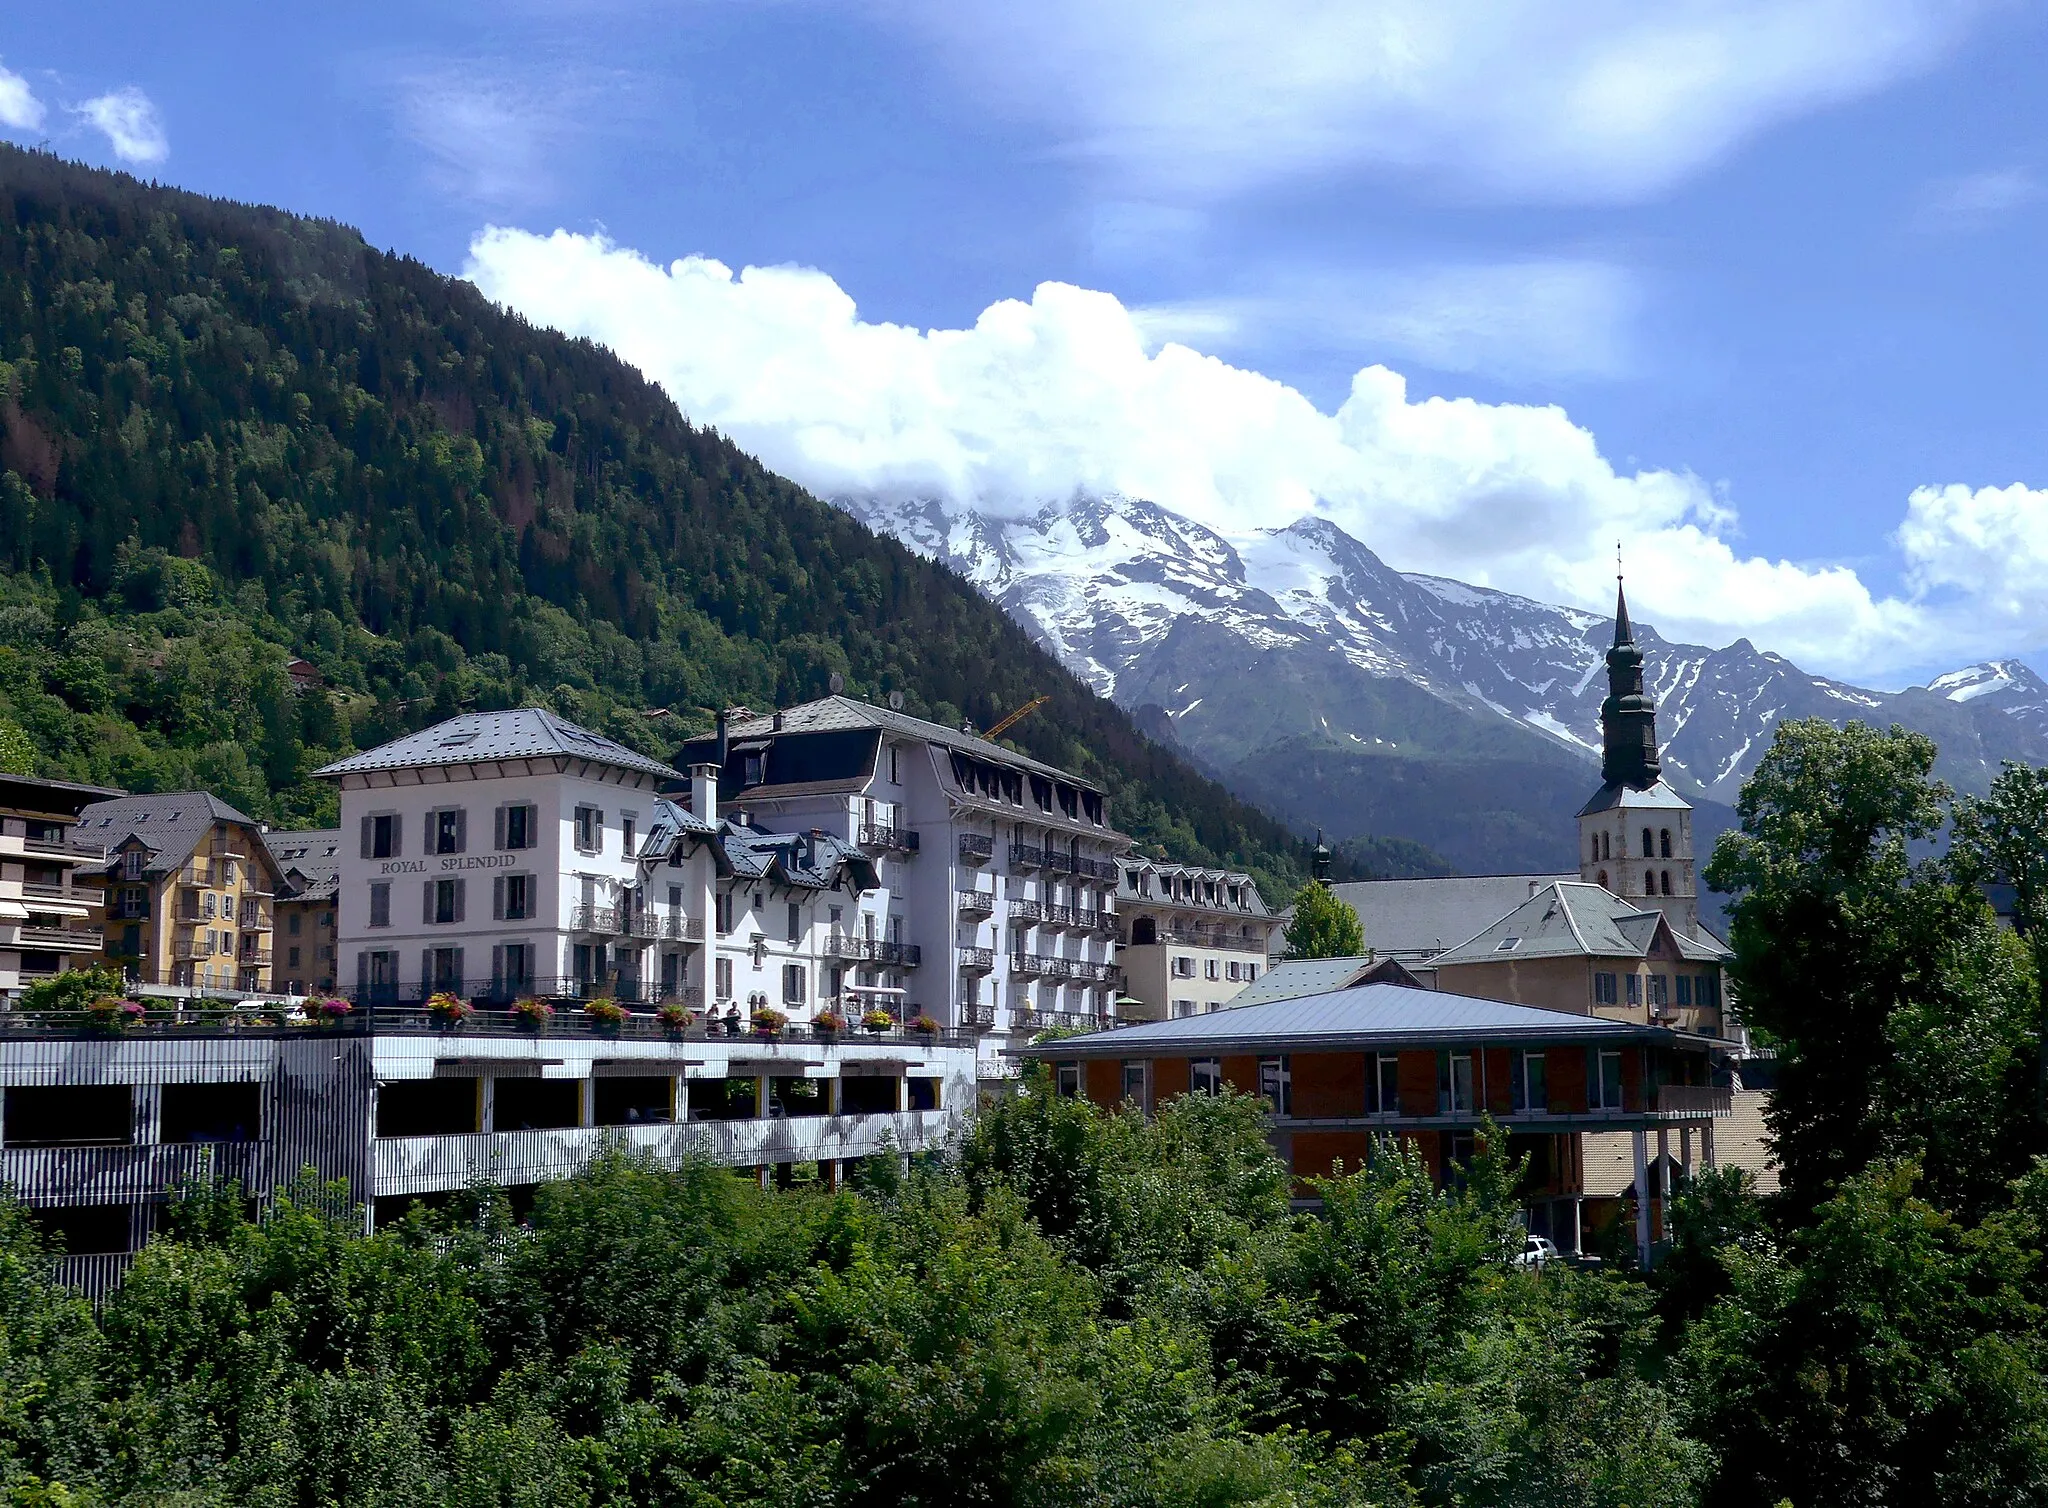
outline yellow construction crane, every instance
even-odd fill
[[[1039,695],[1005,717],[980,736],[993,741],[1029,714],[1050,700],[1049,695]]]

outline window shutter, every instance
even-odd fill
[[[464,966],[464,949],[459,947],[453,950],[453,970],[455,979],[462,982],[457,986],[459,990],[466,995],[470,989]]]
[[[454,881],[454,922],[461,923],[465,920],[466,908],[466,879],[458,878]]]
[[[372,857],[373,839],[373,817],[366,815],[361,818],[361,858],[368,859]]]
[[[423,998],[434,991],[433,968],[433,949],[423,949],[421,971],[421,993]]]
[[[493,994],[501,988],[505,977],[504,962],[505,948],[501,945],[494,945],[492,951],[491,977]]]
[[[455,853],[467,853],[466,808],[458,808],[455,812]]]
[[[506,850],[507,808],[501,805],[494,812],[494,849],[498,851]]]
[[[423,909],[422,920],[424,924],[432,924],[434,920],[434,881],[426,879],[423,883]]]
[[[498,876],[493,879],[493,919],[499,921],[506,920],[506,877]]]
[[[357,983],[356,994],[359,1002],[366,1001],[369,994],[369,952],[359,951],[357,957]]]

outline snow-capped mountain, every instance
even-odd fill
[[[1350,781],[1399,778],[1404,795],[1372,830],[1431,842],[1459,862],[1500,865],[1499,848],[1444,837],[1461,799],[1449,788],[1419,791],[1416,781],[1458,779],[1470,806],[1473,783],[1541,788],[1544,812],[1584,784],[1597,753],[1610,618],[1391,567],[1345,532],[1320,517],[1230,538],[1145,501],[1114,495],[1051,505],[1026,518],[1002,519],[931,501],[838,500],[860,519],[960,571],[1041,639],[1058,658],[1103,693],[1134,709],[1248,795],[1285,809],[1304,779],[1344,788],[1343,755],[1365,759]],[[1813,675],[1743,640],[1720,650],[1665,641],[1639,619],[1670,779],[1700,798],[1729,804],[1783,719],[1808,716],[1906,723],[1937,737],[1948,779],[1978,789],[2003,757],[2048,758],[2048,685],[2015,660],[1970,667],[1903,694],[1878,693]],[[1415,802],[1442,806],[1427,835],[1401,831],[1402,813]],[[1552,818],[1527,811],[1533,843]],[[1428,773],[1386,763],[1428,755]],[[1288,770],[1286,792],[1272,791],[1277,770]]]

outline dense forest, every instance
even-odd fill
[[[1041,693],[1053,700],[1014,730],[1018,748],[1099,779],[1112,793],[1114,819],[1149,849],[1251,869],[1277,898],[1305,873],[1305,844],[1139,733],[1116,707],[1094,696],[960,579],[827,507],[678,413],[663,393],[603,349],[532,327],[417,261],[372,250],[348,227],[176,192],[0,144],[0,718],[26,729],[41,772],[141,789],[206,788],[259,817],[300,827],[332,820],[333,796],[307,774],[330,757],[467,709],[538,704],[660,756],[728,705],[772,706],[823,695],[836,672],[853,696],[902,692],[912,713],[985,726]],[[317,666],[325,687],[295,696],[284,667],[297,656]]]
[[[1983,800],[1959,801],[1931,778],[1933,747],[1917,735],[1811,723],[1782,728],[1711,868],[1733,900],[1737,980],[1751,1028],[1780,1055],[1770,1121],[1782,1189],[1764,1197],[1746,1172],[1704,1169],[1677,1188],[1669,1238],[1646,1274],[1624,1232],[1599,1266],[1523,1268],[1513,1141],[1488,1128],[1447,1187],[1394,1139],[1362,1169],[1300,1188],[1269,1149],[1264,1105],[1236,1095],[1171,1099],[1151,1117],[1057,1096],[1042,1076],[981,1107],[956,1145],[914,1159],[874,1158],[838,1193],[803,1175],[776,1191],[707,1164],[666,1173],[617,1153],[521,1199],[484,1185],[368,1234],[346,1188],[303,1185],[250,1204],[233,1186],[174,1190],[160,1231],[100,1313],[50,1284],[33,1215],[0,1200],[0,1494],[20,1505],[603,1505],[607,1508],[952,1508],[1999,1508],[2048,1504],[2048,1218],[2040,958],[2048,933],[2048,773],[2013,767]],[[2015,885],[2020,931],[2000,928],[1979,887],[1999,876]],[[1923,856],[1938,828],[1953,839],[1944,858]]]

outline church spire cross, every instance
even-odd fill
[[[1633,644],[1633,632],[1625,597],[1625,587],[1621,556],[1621,544],[1617,540],[1617,606],[1615,620],[1614,646]]]
[[[1645,789],[1656,783],[1661,773],[1655,726],[1655,704],[1645,690],[1643,653],[1635,643],[1633,627],[1628,614],[1617,543],[1617,602],[1614,641],[1606,656],[1610,691],[1601,708],[1603,740],[1603,779],[1609,784]]]

